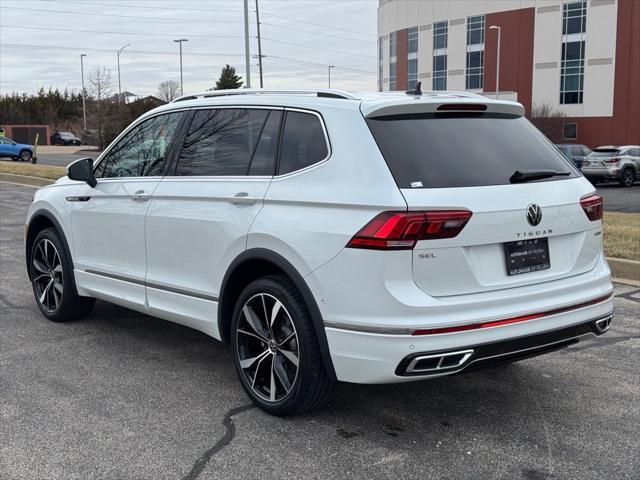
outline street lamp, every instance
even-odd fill
[[[188,39],[183,38],[181,39],[172,40],[176,43],[179,43],[180,59],[180,79],[181,95],[185,94],[184,93],[183,88],[183,77],[182,56],[182,43],[188,41]]]
[[[333,65],[328,65],[328,87],[330,90],[331,86],[331,69],[336,67]]]
[[[121,104],[123,100],[122,96],[121,85],[120,61],[120,55],[123,50],[129,46],[130,46],[130,44],[126,44],[118,50],[117,51],[117,57],[118,79],[119,101]]]
[[[83,122],[85,134],[87,129],[86,114],[85,94],[84,75],[83,58],[86,57],[86,54],[82,54],[80,55],[81,67],[82,90],[82,96],[83,118]]]
[[[493,25],[488,28],[491,30],[497,30],[498,35],[497,40],[497,48],[496,71],[496,99],[499,99],[499,85],[500,63],[500,57],[501,35],[501,27]]]

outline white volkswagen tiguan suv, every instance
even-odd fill
[[[96,298],[200,330],[231,345],[238,378],[250,398],[265,411],[282,416],[315,408],[326,400],[334,382],[387,383],[427,379],[548,352],[607,331],[613,315],[611,274],[602,252],[602,200],[591,185],[523,115],[522,105],[456,92],[351,94],[334,90],[285,92],[240,90],[185,96],[141,116],[94,161],[82,158],[69,166],[67,176],[37,191],[25,225],[26,263],[38,307],[50,321],[68,321],[88,315]]]

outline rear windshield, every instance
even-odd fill
[[[397,183],[400,188],[432,188],[480,186],[510,184],[509,180],[516,170],[552,170],[560,172],[570,172],[570,176],[560,176],[537,181],[551,181],[575,177],[579,175],[562,154],[534,127],[524,117],[477,113],[462,114],[436,113],[434,114],[402,115],[367,119],[368,125]]]
[[[616,156],[619,152],[619,150],[616,150],[611,149],[607,150],[593,151],[590,155],[589,153],[589,157],[602,157],[606,158]]]

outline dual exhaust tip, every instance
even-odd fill
[[[436,373],[440,372],[445,373],[460,368],[467,363],[473,354],[474,349],[466,349],[468,350],[457,351],[432,355],[424,355],[413,358],[406,367],[405,374],[411,374]]]
[[[612,322],[613,316],[614,315],[609,315],[605,317],[597,320],[594,323],[596,330],[601,334],[606,332],[610,327]]]

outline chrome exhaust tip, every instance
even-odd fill
[[[457,351],[432,355],[423,355],[413,358],[406,367],[405,374],[442,373],[460,368],[468,361],[475,350],[469,349],[470,350]]]
[[[612,322],[613,316],[614,315],[609,315],[594,322],[596,328],[599,333],[605,333],[610,327]]]

